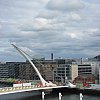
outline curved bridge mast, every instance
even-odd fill
[[[13,44],[10,44],[18,51],[19,51],[20,54],[29,61],[32,66],[35,70],[40,79],[42,84],[44,85],[42,86],[46,86],[53,85],[51,86],[55,85],[53,83],[49,83],[45,81],[43,77],[42,77],[40,73],[36,67],[33,63],[29,58],[27,54],[22,50]]]

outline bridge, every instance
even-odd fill
[[[42,91],[46,90],[50,90],[51,88],[51,90],[55,88],[68,88],[68,86],[56,86],[48,87],[50,86],[46,87],[39,87],[29,86],[26,86],[22,87],[12,87],[0,88],[0,95],[8,94],[15,93],[19,93],[23,92],[34,91],[38,90],[41,91],[42,89]]]
[[[19,48],[13,44],[12,45],[23,57],[27,59],[34,69],[39,77],[42,84],[42,85],[38,87],[37,85],[37,87],[34,85],[29,86],[25,86],[11,87],[0,88],[0,95],[9,94],[13,94],[25,92],[32,91],[37,91],[35,90],[39,91],[43,90],[41,91],[46,90],[52,89],[51,90],[55,88],[64,88],[71,87],[75,87],[73,84],[69,83],[69,86],[58,86],[55,84],[51,82],[48,82],[45,80],[44,79],[41,75],[37,68],[36,67],[33,63],[28,56],[29,56],[29,55]]]

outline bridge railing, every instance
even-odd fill
[[[0,88],[0,93],[9,92],[18,91],[21,90],[19,91],[23,90],[33,89],[37,89],[41,88],[39,89],[44,88],[48,88],[53,86],[40,86],[32,85],[30,86],[26,86],[14,87],[10,87]]]
[[[10,87],[0,88],[0,93],[7,92],[15,91],[18,90],[22,90],[31,89],[35,88],[33,84],[32,86],[28,86],[16,87]]]

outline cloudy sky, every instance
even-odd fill
[[[10,44],[10,43],[14,43],[15,44],[31,55],[36,57],[39,56],[43,56],[47,58],[48,59],[50,59],[50,55],[53,51],[55,58],[61,57],[64,58],[70,58],[93,57],[100,54],[100,4],[100,0],[0,0],[0,61],[21,61],[25,59],[20,56],[20,55]]]

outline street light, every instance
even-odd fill
[[[61,78],[61,82],[63,83],[64,81],[63,77],[59,75],[56,73],[56,76]]]
[[[65,83],[69,82],[67,81],[68,79],[66,75],[65,79]]]

